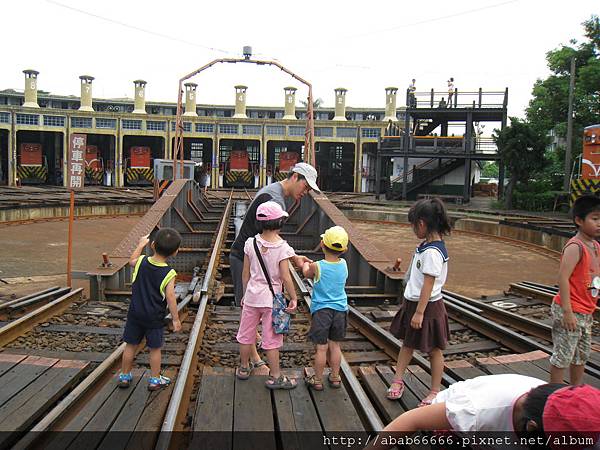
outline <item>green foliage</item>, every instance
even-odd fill
[[[533,192],[521,192],[516,190],[513,195],[513,208],[530,211],[552,211],[554,207],[554,203],[557,195],[560,195],[560,191],[549,191],[537,193]]]
[[[527,182],[532,174],[545,166],[546,162],[544,156],[548,138],[544,133],[534,127],[530,123],[511,116],[510,121],[510,125],[501,130],[495,130],[493,138],[498,148],[500,157],[510,172],[511,178],[518,182]]]
[[[559,137],[565,137],[567,128],[568,101],[571,57],[576,59],[576,72],[574,98],[573,142],[573,158],[581,153],[583,128],[590,125],[600,123],[600,36],[600,22],[598,16],[593,15],[583,23],[585,39],[582,43],[572,39],[568,45],[562,45],[546,54],[547,63],[552,74],[544,80],[539,79],[535,82],[532,92],[532,98],[526,111],[526,117],[533,127],[545,133],[553,129]],[[548,165],[548,169],[564,175],[564,162],[561,167],[553,162]],[[559,184],[554,184],[554,188],[559,189],[561,182],[559,177],[555,177],[551,174],[546,174],[554,179]],[[564,149],[560,149],[556,156],[564,161]]]
[[[313,100],[313,109],[317,109],[323,106],[324,102],[322,98],[318,98],[315,100]],[[308,105],[308,101],[302,100],[299,102],[305,107],[309,106]]]
[[[499,200],[492,200],[491,204],[490,205],[492,209],[499,210],[504,210],[505,208],[505,204],[503,201]]]
[[[512,208],[512,197],[514,189],[517,183],[527,183],[535,173],[543,169],[547,162],[544,156],[547,143],[547,138],[545,133],[534,127],[529,123],[511,116],[510,121],[510,125],[501,130],[495,130],[493,138],[498,148],[499,155],[509,172],[509,182],[507,186],[505,195],[506,205],[508,209]]]
[[[482,177],[487,178],[498,178],[499,174],[499,168],[497,162],[486,162],[482,169],[481,174]]]

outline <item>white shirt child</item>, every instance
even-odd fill
[[[547,382],[535,378],[516,374],[502,374],[498,375],[481,376],[452,384],[449,388],[440,392],[433,400],[433,404],[445,402],[446,416],[454,431],[506,431],[510,432],[514,431],[513,422],[513,406],[517,399],[534,388]]]
[[[448,254],[445,245],[443,241],[434,241],[429,243],[424,242],[417,247],[409,268],[404,295],[407,300],[418,302],[424,282],[424,275],[430,275],[435,277],[434,285],[432,291],[429,301],[439,301],[442,297],[442,289],[446,281],[448,269]]]

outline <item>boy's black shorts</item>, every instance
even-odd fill
[[[153,349],[162,347],[163,343],[164,327],[158,328],[148,328],[143,324],[133,319],[128,318],[125,325],[123,337],[124,342],[136,345],[140,343],[145,335],[147,347]]]
[[[347,311],[340,311],[328,308],[322,308],[312,314],[311,327],[308,336],[311,341],[316,344],[327,344],[327,340],[336,341],[342,341],[345,337],[347,322]]]

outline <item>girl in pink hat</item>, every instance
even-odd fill
[[[262,347],[267,353],[270,376],[265,385],[270,389],[292,389],[296,387],[296,381],[281,374],[279,362],[279,350],[283,344],[283,334],[276,334],[272,322],[273,294],[282,294],[284,285],[290,297],[290,302],[286,311],[291,312],[296,309],[297,299],[290,272],[288,260],[296,255],[294,250],[279,234],[288,213],[284,211],[279,204],[273,201],[268,201],[258,206],[256,216],[260,233],[246,240],[244,248],[244,262],[242,276],[244,292],[242,300],[242,313],[237,338],[240,345],[240,365],[236,372],[237,379],[244,380],[249,378],[251,370],[249,358],[256,341],[256,332],[259,321],[262,325]],[[261,267],[261,263],[257,251],[259,252],[265,267]]]

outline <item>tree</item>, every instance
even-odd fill
[[[317,100],[313,100],[313,109],[317,109],[322,106],[323,106],[324,101],[320,98],[315,99]],[[309,106],[308,105],[308,101],[302,100],[299,102],[305,107]]]
[[[501,130],[494,130],[493,138],[498,148],[499,155],[509,172],[509,182],[506,188],[505,195],[505,202],[507,210],[512,208],[512,199],[515,186],[518,182],[525,183],[529,181],[532,174],[540,170],[545,166],[546,162],[544,155],[548,139],[547,140],[546,133],[536,128],[529,123],[518,118],[510,117],[510,125]]]
[[[489,162],[488,160],[482,168],[481,172],[481,176],[485,178],[498,178],[499,176],[499,169],[498,165],[495,161],[493,162]]]
[[[576,58],[576,81],[574,95],[573,148],[575,157],[581,150],[583,128],[600,122],[600,21],[598,16],[592,15],[589,20],[583,22],[585,41],[580,43],[573,39],[568,45],[563,45],[547,53],[546,58],[550,70],[552,74],[544,80],[539,79],[535,82],[532,93],[532,98],[526,111],[527,118],[534,127],[546,133],[553,129],[559,137],[566,137],[570,67],[571,58]],[[564,148],[558,148],[556,157],[564,162]],[[560,183],[560,177],[554,178]]]

